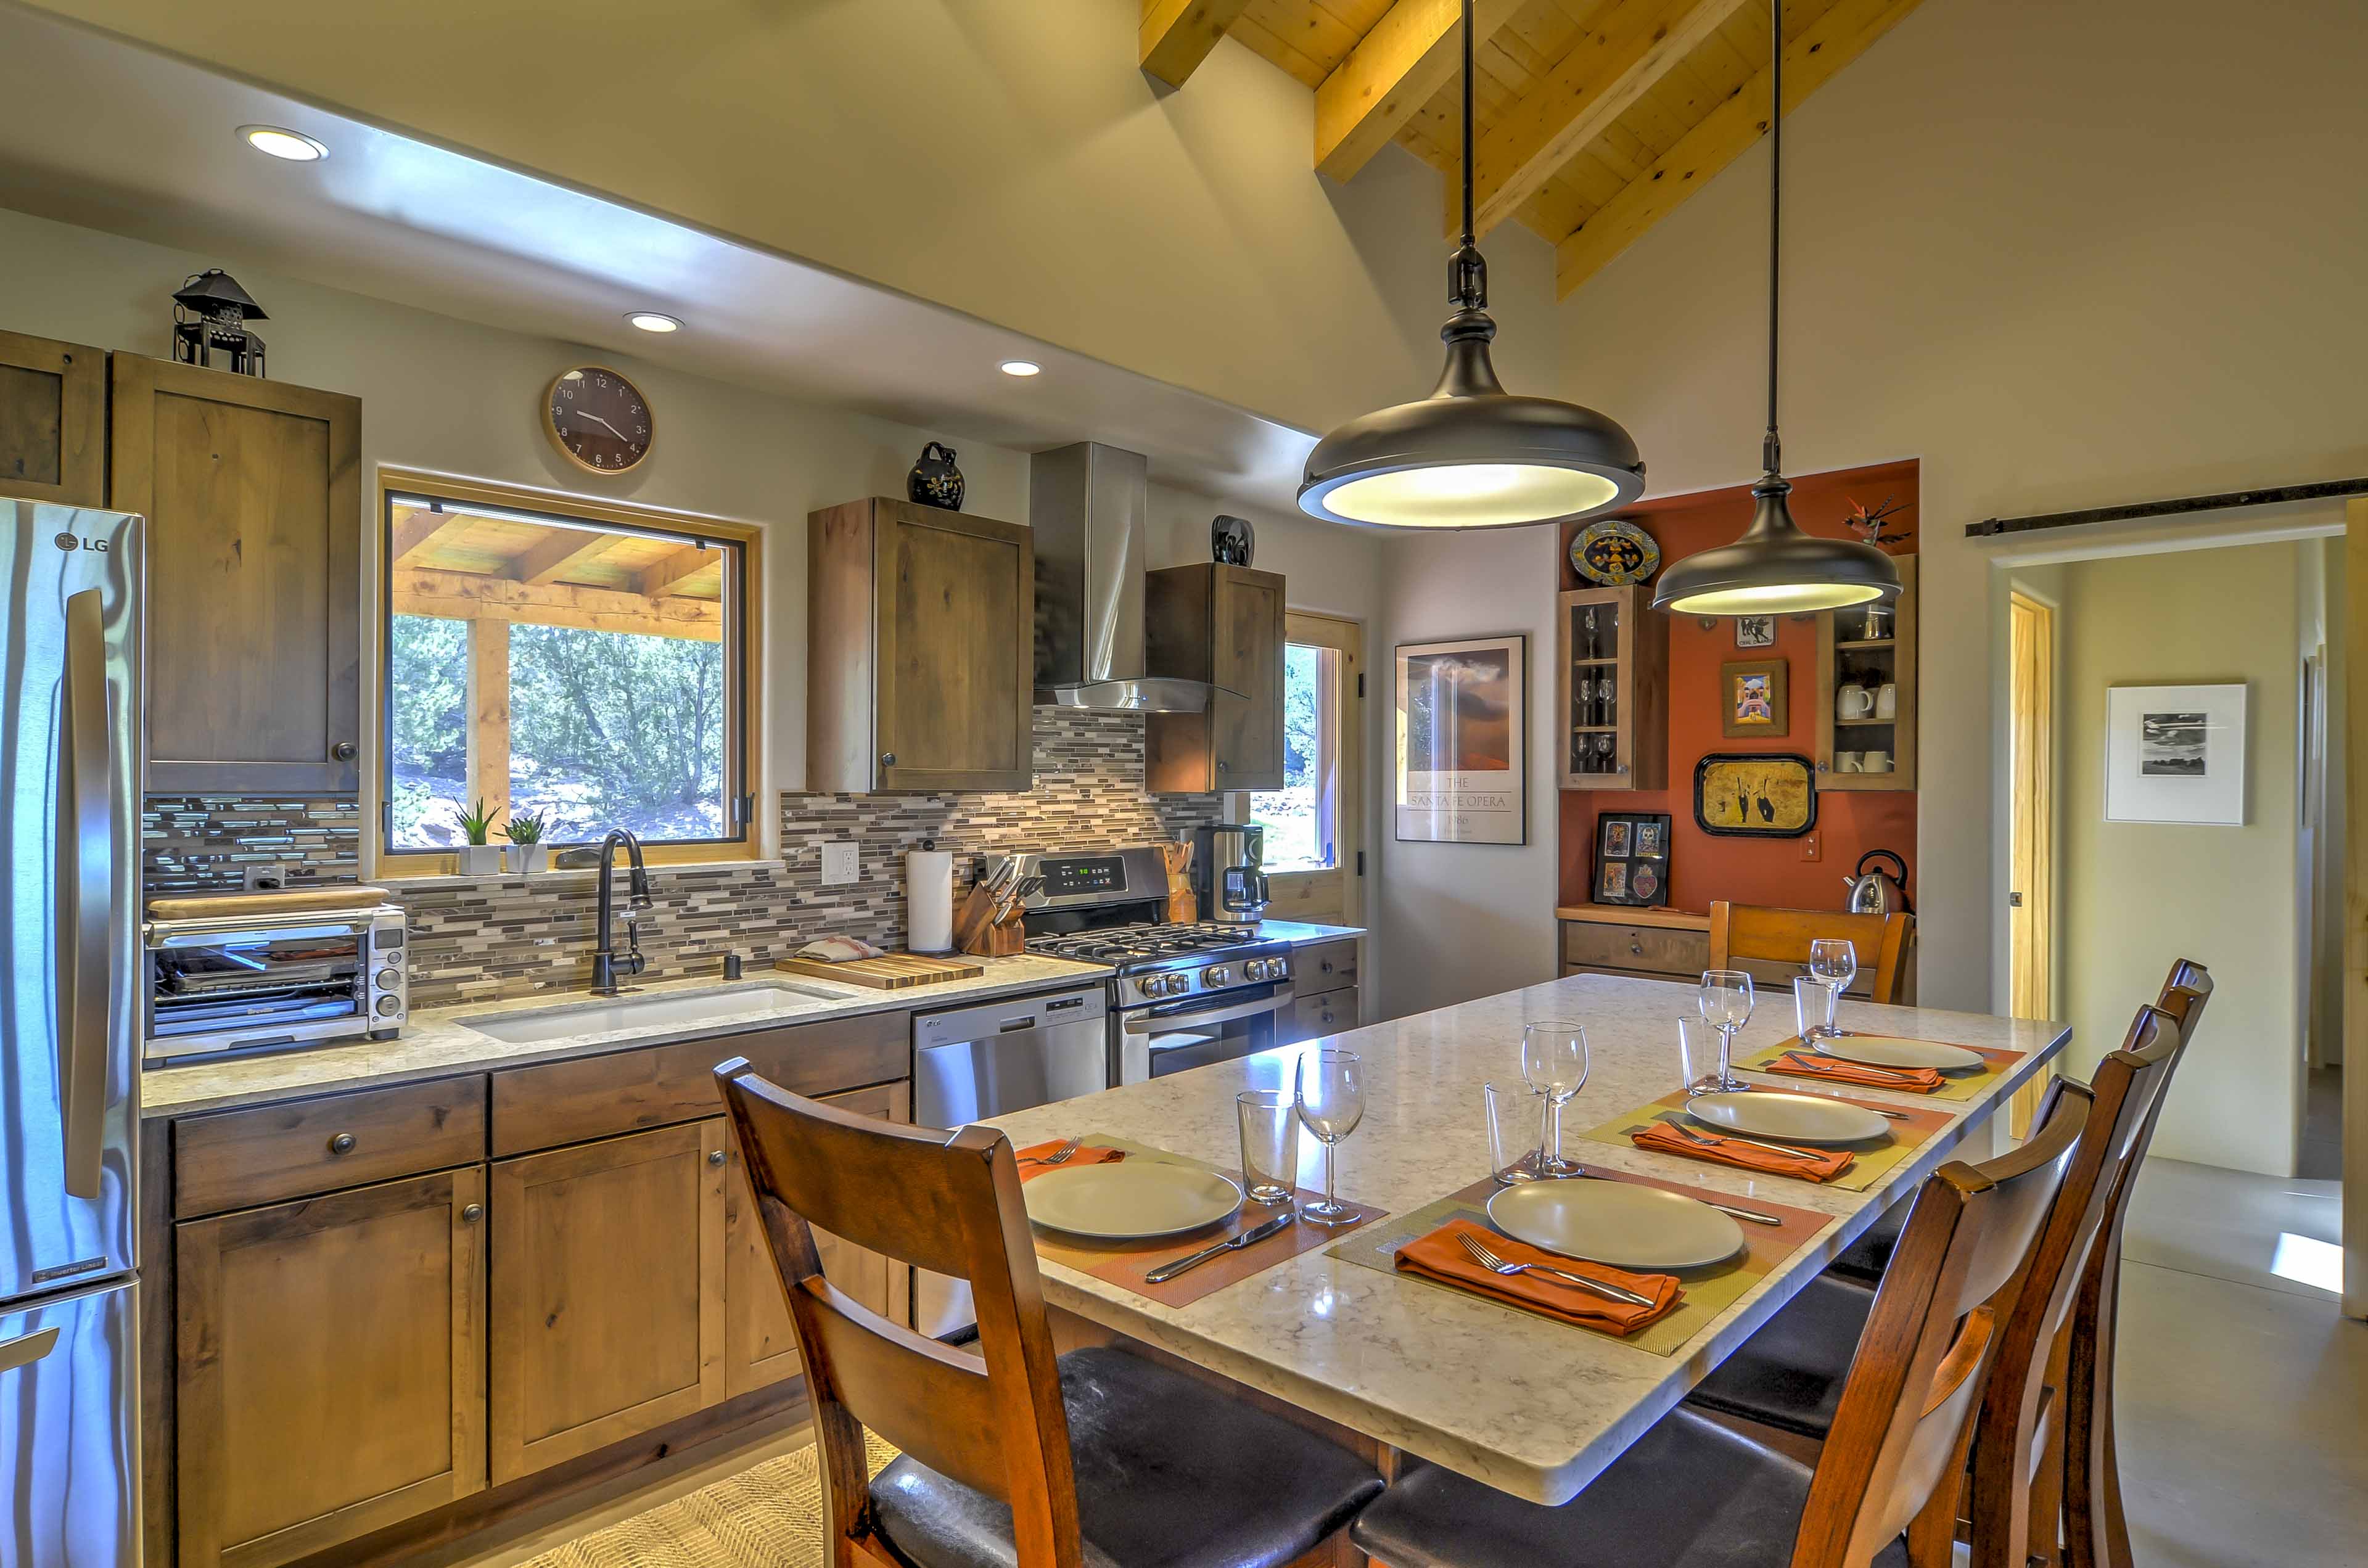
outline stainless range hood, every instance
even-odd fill
[[[1202,712],[1209,708],[1212,687],[1201,681],[1150,676],[1145,667],[1144,624],[1147,460],[1142,455],[1088,441],[1036,454],[1031,458],[1030,489],[1036,571],[1035,704],[1108,712]]]

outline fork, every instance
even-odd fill
[[[1033,1159],[1029,1162],[1049,1166],[1059,1165],[1073,1158],[1079,1151],[1082,1142],[1081,1136],[1070,1140],[1064,1145],[1048,1155]]]
[[[1650,1307],[1654,1303],[1652,1298],[1606,1282],[1598,1281],[1545,1266],[1508,1261],[1496,1255],[1466,1232],[1458,1237],[1464,1249],[1485,1268],[1499,1276],[1538,1274],[1570,1284],[1602,1298],[1624,1304]]]
[[[1713,1136],[1704,1135],[1672,1119],[1664,1123],[1680,1136],[1701,1146],[1713,1148],[1721,1142],[1732,1141],[1808,1162],[1821,1162],[1824,1156],[1815,1152],[1796,1147],[1764,1142],[1738,1134],[1723,1132]]]

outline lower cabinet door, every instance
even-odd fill
[[[736,1148],[733,1151],[727,1202],[727,1267],[726,1393],[733,1397],[799,1374],[803,1368],[784,1293]],[[826,1278],[849,1297],[900,1324],[909,1322],[910,1267],[819,1230],[814,1234]],[[909,1085],[900,1082],[825,1097],[822,1102],[852,1113],[894,1122],[910,1121]]]
[[[1277,1044],[1292,1044],[1359,1028],[1359,989],[1354,985],[1314,995],[1298,995],[1288,1011],[1277,1018]]]
[[[721,1117],[495,1163],[492,1167],[493,1242],[489,1466],[496,1485],[689,1415],[723,1398],[725,1125]]]
[[[178,1560],[184,1568],[271,1568],[480,1491],[485,1484],[485,1173],[481,1165],[182,1223],[176,1226]]]

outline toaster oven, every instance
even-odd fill
[[[145,926],[148,1009],[144,1058],[153,1063],[240,1051],[334,1043],[358,1038],[388,1039],[399,1034],[408,1014],[404,915],[400,905],[347,910],[150,920]]]

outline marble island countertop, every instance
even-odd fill
[[[978,960],[986,971],[979,978],[890,990],[768,971],[753,971],[741,980],[699,979],[656,983],[632,990],[624,1000],[746,993],[747,1005],[689,1021],[640,1020],[626,1028],[591,1028],[554,1040],[512,1042],[470,1028],[469,1019],[603,1006],[605,1000],[578,989],[414,1011],[399,1040],[367,1040],[143,1070],[140,1089],[142,1117],[174,1116],[298,1095],[387,1085],[488,1068],[513,1067],[630,1045],[698,1039],[767,1026],[797,1025],[885,1010],[925,1009],[1076,982],[1097,982],[1110,972],[1104,966],[1026,955]]]
[[[1480,1096],[1484,1082],[1520,1084],[1519,1043],[1525,1020],[1583,1020],[1591,1040],[1592,1073],[1564,1117],[1565,1152],[1592,1165],[1686,1183],[1738,1201],[1759,1199],[1827,1213],[1835,1221],[1668,1357],[1310,1251],[1182,1307],[1168,1307],[1110,1282],[1047,1260],[1042,1272],[1050,1302],[1391,1445],[1524,1497],[1551,1504],[1571,1497],[1862,1231],[1978,1132],[1965,1158],[1989,1154],[1987,1119],[2069,1041],[2067,1025],[1846,1002],[1844,1025],[2027,1053],[1972,1101],[1940,1101],[1854,1090],[1851,1094],[1944,1113],[1950,1122],[1863,1193],[1779,1178],[1580,1139],[1581,1131],[1679,1087],[1675,1019],[1694,1008],[1691,985],[1585,974],[1326,1038],[1364,1057],[1367,1107],[1362,1123],[1338,1150],[1341,1195],[1402,1216],[1484,1176],[1491,1166]],[[1117,1137],[1227,1168],[1238,1163],[1235,1092],[1291,1086],[1292,1063],[1309,1042],[993,1119],[1019,1145],[1077,1135]],[[1737,1041],[1737,1059],[1789,1034],[1790,1007],[1765,1006]],[[1321,1188],[1321,1149],[1303,1138],[1300,1185]]]
[[[1288,941],[1296,947],[1322,941],[1360,937],[1366,934],[1366,927],[1315,924],[1284,919],[1264,919],[1258,924],[1257,934],[1259,939]]]

